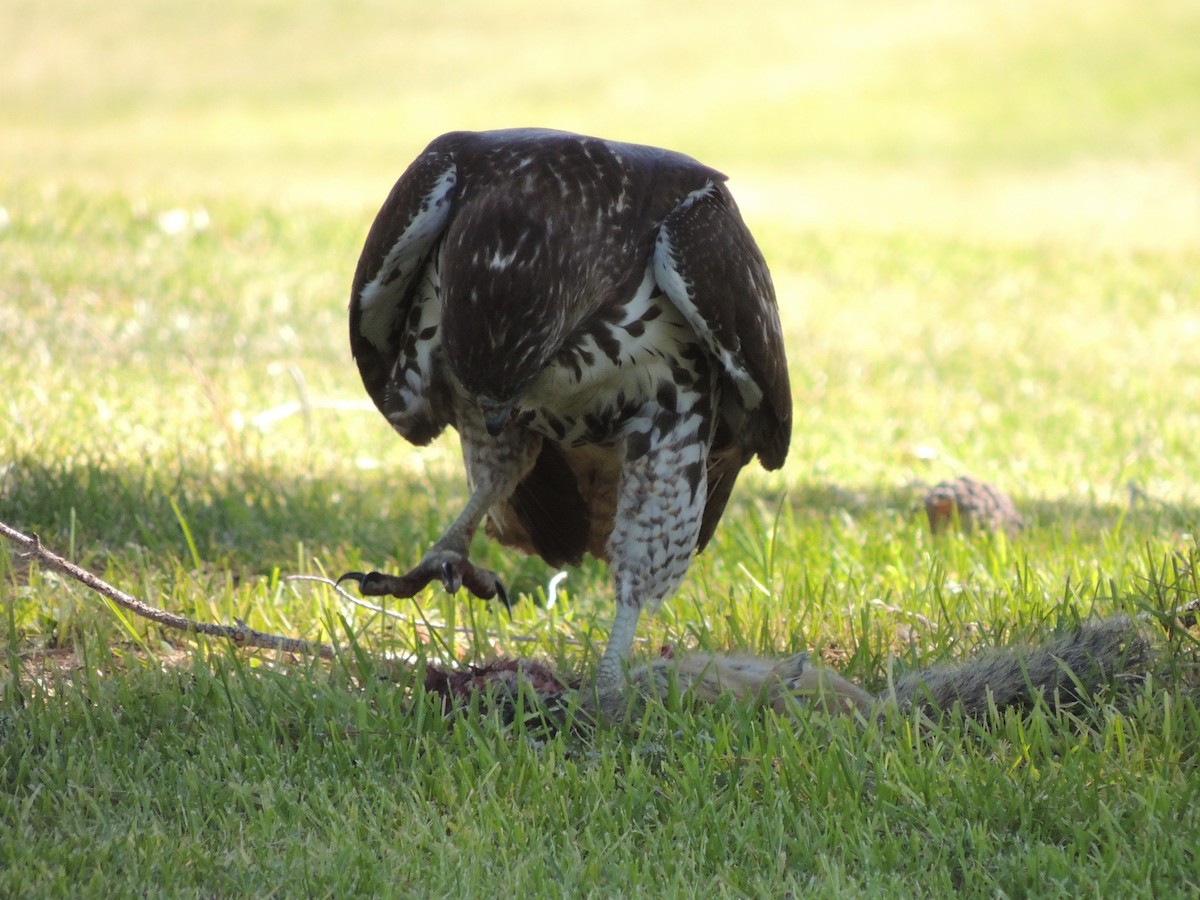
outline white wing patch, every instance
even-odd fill
[[[732,379],[748,408],[756,408],[762,401],[762,391],[733,352],[720,342],[692,299],[692,287],[679,270],[677,253],[668,226],[664,223],[659,230],[653,259],[654,273],[658,285],[684,317],[712,355],[717,359],[728,376]],[[693,192],[680,204],[680,208],[686,208],[714,190],[711,182],[705,187]]]
[[[433,411],[430,405],[431,387],[435,374],[434,356],[440,347],[440,338],[415,342],[414,355],[399,354],[390,374],[388,409],[385,414],[392,425],[402,434],[416,421],[433,417]],[[419,309],[419,317],[414,330],[418,333],[437,330],[441,320],[440,279],[438,260],[432,260],[420,275],[416,303]]]
[[[360,331],[365,338],[382,350],[394,328],[398,301],[408,289],[416,270],[446,226],[450,210],[450,198],[457,181],[457,167],[451,164],[435,181],[422,201],[418,212],[397,239],[389,251],[374,278],[363,287],[358,299],[361,314]]]

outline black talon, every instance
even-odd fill
[[[401,598],[411,598],[434,578],[431,568],[421,566],[406,575],[397,577],[384,574],[377,571],[368,572],[352,571],[342,574],[334,583],[337,588],[345,581],[357,581],[359,593],[365,596],[393,596]],[[503,585],[493,573],[478,569],[466,564],[466,571],[460,570],[460,564],[450,560],[443,563],[434,570],[446,590],[453,594],[465,586],[472,595],[485,599],[499,598],[511,618],[512,608],[511,601]]]
[[[496,583],[496,593],[504,607],[510,620],[512,619],[512,607],[511,602],[502,583],[497,578]]]
[[[451,561],[447,561],[442,564],[441,569],[441,580],[447,592],[452,594],[457,592],[462,585],[462,579]]]
[[[372,590],[374,586],[388,577],[377,571],[367,573],[352,571],[344,574],[335,581],[335,586],[339,586],[343,581],[352,580],[358,583],[360,594],[365,596],[379,594],[378,590]]]
[[[362,585],[367,577],[366,573],[355,571],[343,573],[335,582],[335,587],[340,586],[343,581],[350,580],[356,581],[359,585],[361,590]]]

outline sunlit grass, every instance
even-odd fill
[[[1121,709],[1005,716],[986,731],[961,725],[921,730],[905,720],[863,730],[817,717],[794,730],[745,709],[652,708],[636,732],[552,737],[484,718],[446,722],[397,658],[453,662],[522,653],[586,678],[605,639],[613,604],[602,564],[572,570],[554,607],[544,605],[550,569],[477,539],[473,554],[522,598],[513,614],[436,591],[388,607],[399,619],[344,604],[325,587],[286,576],[407,567],[433,542],[466,497],[455,438],[412,449],[367,404],[345,340],[347,288],[366,227],[395,176],[428,139],[449,128],[542,124],[674,146],[725,169],[773,269],[780,296],[797,413],[791,453],[782,473],[745,472],[723,526],[675,599],[641,625],[636,653],[653,657],[661,645],[780,654],[810,649],[874,691],[893,673],[1064,630],[1080,619],[1195,600],[1200,373],[1200,209],[1194,175],[1200,152],[1200,19],[1189,3],[770,3],[746,9],[678,4],[482,4],[456,4],[5,5],[0,35],[0,516],[138,597],[178,613],[354,647],[330,665],[243,654],[118,616],[79,586],[0,550],[4,641],[0,717],[0,894],[556,894],[1112,894],[1193,892],[1199,722],[1193,689],[1155,680]],[[1008,490],[1030,522],[1018,538],[931,537],[919,511],[922,486],[966,471]]]
[[[355,208],[375,203],[402,167],[432,136],[450,129],[541,124],[682,148],[733,174],[749,199],[773,220],[849,222],[859,229],[913,227],[1017,236],[1084,229],[1125,241],[1195,243],[1200,231],[1194,174],[1200,155],[1199,120],[1200,16],[1189,2],[957,2],[759,3],[752,8],[692,3],[494,4],[460,0],[441,11],[417,3],[255,4],[242,8],[128,2],[103,8],[73,1],[50,6],[25,1],[6,4],[0,86],[7,124],[0,136],[0,169],[10,177],[133,186],[142,191],[224,192]]]

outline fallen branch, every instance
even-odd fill
[[[330,645],[265,633],[250,628],[240,620],[233,626],[199,622],[149,605],[107,583],[95,575],[46,549],[36,535],[27,535],[0,521],[0,535],[23,548],[27,555],[77,581],[121,607],[165,627],[191,633],[224,638],[241,647],[252,647],[279,650],[284,652],[330,659],[335,658],[335,649]]]

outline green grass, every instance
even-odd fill
[[[782,473],[746,472],[718,536],[674,600],[640,626],[639,655],[663,644],[779,654],[812,648],[873,690],[885,686],[889,665],[923,666],[1055,631],[1080,618],[1195,600],[1200,436],[1200,208],[1193,176],[1200,158],[1200,17],[1188,2],[827,4],[765,3],[750,11],[697,9],[694,4],[340,4],[162,4],[7,3],[0,26],[0,517],[144,600],[187,615],[356,647],[330,665],[243,654],[120,617],[82,588],[0,549],[4,649],[0,706],[0,893],[7,895],[699,894],[1165,895],[1195,892],[1200,713],[1188,678],[1153,683],[1126,705],[918,731],[903,719],[861,731],[817,716],[793,730],[750,710],[652,708],[636,731],[554,738],[485,717],[447,722],[389,653],[448,661],[525,653],[586,676],[603,646],[612,606],[603,565],[571,573],[563,603],[539,607],[551,570],[477,540],[474,555],[524,598],[510,621],[487,605],[432,592],[392,608],[404,621],[341,605],[329,590],[283,576],[411,565],[466,499],[454,438],[415,451],[368,408],[345,340],[345,296],[362,238],[391,181],[426,141],[447,128],[543,124],[678,147],[726,170],[776,276],[792,370],[797,429]],[[920,518],[918,486],[967,471],[1011,492],[1031,526],[1016,539],[932,538]]]

